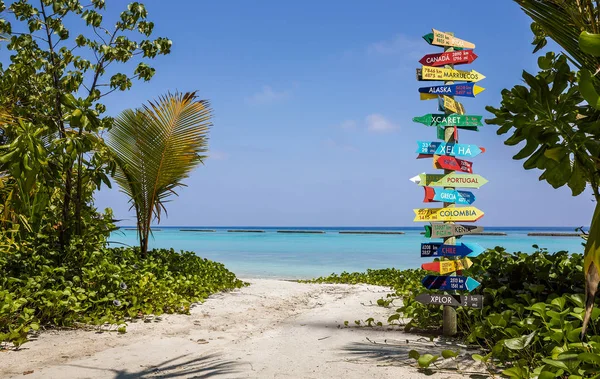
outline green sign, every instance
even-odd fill
[[[472,115],[444,114],[427,114],[420,117],[414,117],[412,122],[417,122],[429,126],[456,126],[461,129],[473,130],[477,131],[479,126],[483,125],[481,121],[482,116]]]
[[[433,33],[429,33],[425,35],[424,34],[423,38],[428,44],[432,45],[434,40],[434,35]],[[455,50],[462,50],[465,48],[455,46],[454,49]]]

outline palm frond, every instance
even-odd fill
[[[183,186],[183,180],[188,177],[191,171],[206,158],[208,135],[211,124],[212,111],[207,100],[197,100],[196,93],[168,94],[148,103],[138,110],[126,110],[117,117],[108,137],[108,145],[114,153],[118,168],[115,176],[115,180],[123,192],[128,195],[138,217],[138,229],[142,229],[143,233],[149,232],[151,222],[154,218],[160,223],[162,211],[166,211],[165,205],[178,187]],[[146,238],[147,236],[140,235],[140,239]]]
[[[582,52],[579,47],[579,36],[582,31],[587,31],[593,33],[599,33],[599,22],[596,7],[589,2],[585,1],[571,0],[514,0],[531,19],[544,30],[545,34],[563,48],[571,61],[578,68],[586,68],[594,73],[600,62],[597,58]]]

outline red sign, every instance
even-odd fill
[[[459,51],[447,52],[443,53],[431,54],[426,55],[419,61],[422,65],[427,66],[434,66],[432,67],[454,64],[456,65],[461,64],[469,64],[473,62],[477,57],[473,50],[461,50]]]
[[[471,173],[473,172],[472,167],[472,162],[460,159],[450,156],[443,155],[441,156],[434,156],[434,167],[440,169],[444,169],[463,172]]]

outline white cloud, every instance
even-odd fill
[[[375,113],[376,114],[371,114],[366,117],[365,120],[367,126],[367,130],[373,132],[380,133],[389,132],[394,130],[398,128],[398,126],[394,124],[383,116],[383,115]]]
[[[392,40],[379,41],[368,46],[367,51],[370,55],[401,55],[413,59],[419,59],[427,53],[429,45],[421,38],[413,38],[402,34],[398,34]]]
[[[281,101],[288,99],[291,95],[291,91],[287,90],[279,91],[274,90],[271,86],[264,85],[261,91],[257,92],[251,96],[246,99],[247,103],[258,105],[275,103]]]
[[[350,144],[342,143],[338,142],[333,139],[326,139],[328,140],[324,141],[325,145],[330,148],[335,149],[339,149],[350,152],[357,152],[358,148]]]
[[[339,128],[346,130],[353,130],[357,128],[357,122],[353,120],[346,120],[337,126],[339,126]]]
[[[230,155],[225,152],[219,151],[209,151],[208,154],[208,159],[211,160],[226,160],[229,156]]]

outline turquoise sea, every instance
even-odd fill
[[[420,243],[432,241],[421,235],[423,227],[375,228],[362,227],[325,228],[306,227],[280,228],[268,227],[159,227],[150,242],[150,247],[171,248],[178,250],[190,250],[205,258],[224,263],[228,268],[244,279],[261,277],[295,279],[316,277],[344,271],[363,271],[367,269],[394,267],[402,269],[418,267],[428,259],[420,257]],[[540,237],[526,236],[530,232],[574,232],[575,227],[534,228],[486,227],[485,231],[506,232],[507,236],[462,236],[461,241],[478,243],[485,248],[504,247],[509,251],[534,252],[534,244],[553,252],[563,250],[580,253],[584,251],[579,237]],[[137,245],[136,231],[124,227],[110,235],[111,246]],[[403,235],[377,235],[339,234],[339,230],[350,231],[404,231]],[[326,232],[322,234],[293,234],[277,233],[277,230],[316,230]],[[240,233],[226,232],[233,229],[261,230],[265,233]],[[208,229],[216,232],[186,232],[179,229]]]

